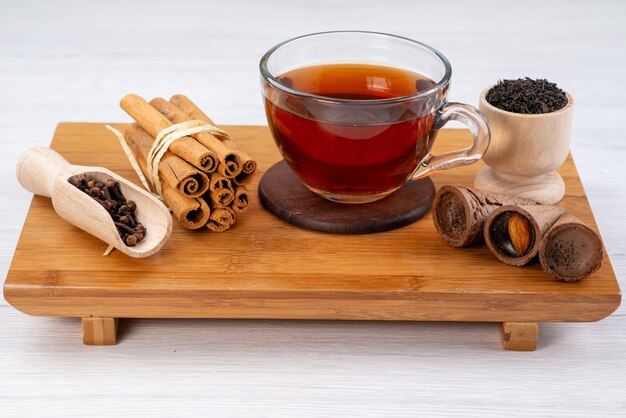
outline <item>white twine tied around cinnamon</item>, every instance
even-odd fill
[[[227,132],[209,123],[199,120],[192,120],[171,125],[159,132],[148,154],[146,163],[147,171],[147,180],[143,173],[134,154],[120,131],[109,125],[105,125],[106,128],[116,135],[123,150],[133,169],[136,173],[145,189],[163,202],[162,186],[158,173],[158,169],[161,159],[172,144],[181,138],[203,132],[207,132],[215,136],[221,140],[232,139]],[[115,248],[110,245],[105,251],[103,255],[106,256]]]
[[[215,136],[221,140],[232,139],[227,132],[211,124],[201,120],[191,120],[172,125],[160,131],[155,139],[148,154],[146,163],[147,171],[147,179],[142,172],[135,156],[124,138],[123,134],[116,129],[108,125],[104,126],[116,135],[125,154],[131,165],[143,184],[144,188],[152,193],[161,200],[163,200],[162,187],[158,173],[158,169],[161,159],[172,144],[181,138],[203,132],[207,132]]]

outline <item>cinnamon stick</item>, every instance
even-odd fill
[[[208,193],[204,195],[205,200],[212,202],[212,207],[215,206],[224,207],[230,205],[234,199],[234,192],[231,180],[218,173],[211,173],[210,182]]]
[[[243,167],[241,159],[216,137],[207,132],[201,132],[190,136],[197,140],[202,145],[213,152],[217,157],[219,161],[217,171],[228,178],[233,178],[240,173]],[[169,120],[173,123],[180,123],[193,120],[193,118],[176,106],[162,98],[156,98],[150,101],[150,104]]]
[[[461,247],[469,245],[482,239],[485,221],[490,213],[502,206],[509,205],[515,205],[524,206],[535,205],[539,203],[533,201],[500,194],[487,192],[475,189],[458,186],[444,185],[437,191],[433,205],[433,221],[438,232],[447,243],[454,247]]]
[[[230,139],[222,139],[222,143],[227,146],[237,154],[243,163],[241,173],[234,178],[234,182],[240,185],[244,185],[249,183],[253,174],[256,170],[257,164],[255,160],[250,157],[247,153],[240,148],[236,142]],[[182,95],[175,95],[171,97],[170,102],[186,113],[193,119],[201,120],[211,124],[214,124],[212,120],[186,96]]]
[[[181,193],[191,198],[198,197],[205,193],[209,187],[209,180],[208,176],[191,165],[181,158],[168,151],[164,155],[159,164],[158,169],[159,177],[162,184],[167,184]],[[146,159],[153,142],[154,138],[143,129],[136,123],[126,129],[124,136],[127,143],[137,158],[140,167],[144,174],[147,175]]]
[[[209,219],[206,225],[207,228],[215,232],[223,232],[229,229],[235,222],[235,214],[233,210],[227,207],[215,207],[212,211]]]
[[[545,205],[517,206],[513,205],[506,205],[495,210],[488,216],[484,226],[484,235],[487,246],[490,250],[500,261],[513,266],[524,266],[534,259],[538,253],[542,238],[557,220],[564,214],[565,210],[561,206]]]
[[[212,173],[209,180],[209,191],[218,191],[226,189],[227,190],[233,191],[233,188],[231,180],[225,177],[218,173]]]
[[[208,197],[211,201],[216,207],[224,207],[228,206],[233,202],[234,198],[234,194],[231,190],[227,189],[222,189],[217,191],[211,191],[208,193]],[[208,198],[205,194],[205,200]]]
[[[242,213],[248,209],[249,205],[249,193],[248,189],[244,186],[235,186],[234,200],[231,207],[235,213]]]
[[[189,198],[179,193],[167,184],[163,184],[163,197],[165,202],[171,209],[173,214],[184,227],[188,229],[198,229],[205,226],[211,214],[210,208],[204,200],[200,198]]]
[[[543,269],[557,279],[567,282],[574,282],[584,279],[600,268],[604,255],[602,241],[597,234],[573,215],[567,213],[557,221],[544,236],[539,249],[539,258]]]
[[[134,94],[130,94],[123,97],[120,103],[121,108],[127,113],[145,130],[155,139],[163,129],[170,127],[172,124],[169,120],[142,98]],[[215,171],[218,165],[218,159],[216,155],[191,137],[183,137],[171,144],[169,150],[194,166],[208,173]]]

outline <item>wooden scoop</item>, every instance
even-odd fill
[[[107,243],[124,253],[135,258],[147,257],[157,252],[166,242],[172,232],[172,218],[167,208],[157,199],[149,193],[105,168],[72,165],[56,152],[46,147],[35,147],[24,153],[17,164],[17,178],[21,185],[32,193],[51,198],[54,209],[61,218]],[[69,182],[69,178],[82,173],[103,183],[111,178],[119,182],[120,190],[126,199],[135,201],[137,220],[146,227],[146,236],[133,247],[127,246],[122,240],[108,212],[95,200]]]

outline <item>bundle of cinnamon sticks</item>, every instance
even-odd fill
[[[230,228],[235,222],[237,215],[245,211],[249,204],[249,192],[246,187],[256,169],[256,161],[240,148],[235,141],[216,127],[215,131],[194,133],[180,138],[171,143],[156,166],[158,185],[153,184],[153,191],[160,192],[164,201],[171,209],[173,214],[185,228],[194,229],[206,227],[215,232],[221,232]],[[163,136],[164,130],[171,129],[172,125],[192,121],[201,121],[214,126],[211,119],[200,110],[190,99],[183,95],[175,95],[168,101],[162,98],[155,98],[149,103],[137,95],[129,94],[120,100],[120,105],[136,122],[128,127],[124,134],[124,138],[132,151],[142,172],[146,178],[150,178],[149,154],[157,137]]]

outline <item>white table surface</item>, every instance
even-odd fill
[[[525,2],[415,1],[225,1],[221,2],[125,1],[0,1],[0,188],[3,196],[0,208],[0,271],[5,277],[31,197],[15,181],[14,168],[19,155],[30,146],[49,144],[57,121],[129,121],[116,104],[129,91],[150,97],[184,92],[194,97],[219,124],[265,124],[256,69],[260,56],[277,42],[299,34],[334,29],[362,29],[395,33],[421,40],[442,50],[455,68],[450,99],[476,105],[480,89],[500,78],[531,76],[554,80],[576,97],[572,151],[621,287],[626,285],[626,141],[624,130],[626,81],[626,3],[618,1],[529,1]],[[189,320],[125,320],[117,347],[83,347],[79,320],[25,316],[0,299],[0,417],[34,416],[285,416],[515,416],[599,417],[626,416],[626,314],[624,308],[599,323],[541,325],[538,351],[527,353],[502,351],[495,324]]]

